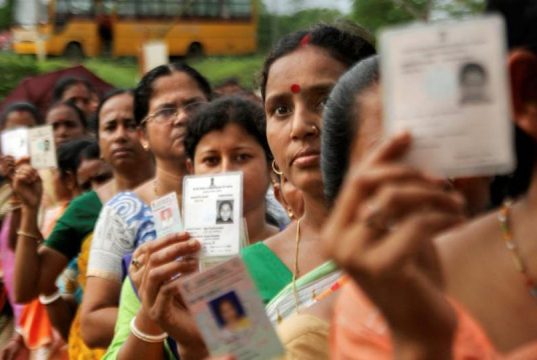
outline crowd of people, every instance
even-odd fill
[[[61,78],[53,91],[53,101],[44,118],[31,103],[19,102],[8,105],[0,118],[0,130],[51,124],[57,149],[58,169],[34,170],[28,158],[1,157],[0,255],[3,284],[1,359],[212,359],[206,343],[178,290],[182,277],[199,271],[200,242],[183,232],[158,238],[150,202],[174,191],[181,205],[183,176],[241,171],[243,175],[243,215],[248,244],[240,254],[285,350],[284,359],[537,359],[537,243],[535,239],[537,208],[537,11],[536,0],[489,0],[487,9],[501,13],[506,20],[510,52],[505,62],[510,74],[513,105],[512,123],[516,133],[517,168],[511,176],[438,179],[401,161],[412,146],[412,133],[405,132],[386,139],[383,135],[380,59],[370,35],[358,27],[321,24],[285,36],[276,43],[261,68],[260,96],[240,90],[214,91],[205,76],[185,63],[162,64],[145,74],[134,90],[116,90],[101,97],[85,79]],[[228,222],[232,204],[222,202],[221,222]],[[234,359],[234,353],[220,359]]]

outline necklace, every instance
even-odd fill
[[[295,300],[295,308],[297,314],[299,311],[299,298],[298,291],[296,285],[296,281],[299,275],[299,251],[301,234],[300,229],[302,219],[301,218],[297,220],[297,228],[295,240],[296,245],[295,250],[295,255],[294,268],[292,280],[292,284],[293,292]]]
[[[514,202],[510,199],[505,200],[501,209],[498,215],[502,237],[506,247],[509,251],[513,260],[515,268],[524,277],[524,281],[531,295],[537,298],[537,283],[530,277],[526,263],[520,253],[520,249],[514,239],[511,228],[512,216],[511,212],[513,203]]]

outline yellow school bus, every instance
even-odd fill
[[[254,0],[50,0],[46,6],[39,2],[27,2],[23,0],[16,5],[16,18],[20,25],[13,27],[13,50],[19,54],[37,54],[41,51],[48,55],[87,56],[95,56],[105,52],[115,56],[137,56],[144,43],[153,40],[163,41],[167,45],[170,56],[196,55],[233,55],[253,53],[257,48],[257,23],[258,19]],[[24,18],[24,14],[40,14],[29,20]],[[46,9],[35,9],[35,3],[39,3]]]

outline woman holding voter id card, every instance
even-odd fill
[[[454,191],[442,191],[442,184],[424,172],[400,163],[402,158],[415,144],[408,133],[395,136],[376,146],[371,147],[369,136],[377,136],[385,125],[380,118],[382,103],[376,79],[363,80],[363,74],[379,72],[374,60],[367,60],[358,65],[342,79],[340,87],[362,77],[362,88],[356,98],[356,124],[340,125],[355,133],[352,151],[349,142],[350,166],[333,213],[323,232],[325,247],[354,281],[344,287],[336,305],[331,352],[336,360],[350,357],[387,359],[395,356],[405,358],[478,358],[536,359],[537,354],[537,271],[535,233],[537,174],[536,166],[537,118],[533,110],[536,92],[534,82],[537,57],[534,48],[537,31],[526,31],[535,27],[535,13],[528,11],[535,3],[523,1],[516,3],[490,0],[489,8],[505,13],[511,49],[508,65],[510,71],[518,164],[506,193],[514,198],[506,198],[501,207],[455,230],[445,231],[461,222],[463,203]],[[332,241],[335,234],[340,241]]]
[[[265,100],[265,114],[267,118],[267,137],[275,158],[273,170],[282,174],[304,193],[304,215],[299,222],[264,242],[260,242],[245,249],[242,255],[265,303],[271,301],[283,290],[280,300],[274,308],[274,322],[285,322],[284,318],[294,314],[296,307],[321,301],[311,301],[312,292],[303,291],[307,287],[315,287],[320,280],[324,280],[325,288],[317,286],[318,294],[337,281],[339,276],[318,250],[319,245],[316,232],[325,220],[327,210],[325,206],[319,163],[321,116],[327,95],[341,74],[353,63],[374,52],[373,47],[362,38],[329,26],[320,26],[311,30],[292,34],[280,41],[266,61],[262,82],[262,94]],[[183,358],[201,359],[207,352],[190,315],[173,295],[177,289],[177,280],[163,284],[162,280],[186,269],[186,264],[174,263],[173,259],[180,255],[197,251],[196,242],[176,244],[172,250],[173,239],[166,238],[149,245],[149,252],[154,252],[149,261],[151,277],[144,276],[141,281],[143,307],[177,343]],[[305,316],[287,323],[291,325],[298,323],[303,325],[283,327],[282,336],[290,357],[305,358],[312,356],[326,357],[329,314],[331,302],[323,302],[327,306],[318,306],[316,316]],[[141,344],[128,340],[118,354],[119,358],[128,358]],[[145,341],[156,344],[146,344],[146,352],[151,346],[156,353],[158,346],[157,335],[152,333]],[[290,311],[285,305],[288,299],[295,299],[295,294],[300,297]],[[315,337],[315,341],[306,341],[306,333]],[[307,281],[300,280],[301,276],[307,274]],[[143,256],[145,263],[149,257]],[[310,334],[307,329],[314,329]]]
[[[24,241],[16,248],[20,255],[18,261],[24,274],[20,281],[19,296],[28,299],[32,299],[43,293],[56,297],[59,292],[54,292],[56,280],[69,263],[80,254],[78,261],[80,271],[85,274],[83,263],[86,257],[82,247],[84,242],[91,241],[90,237],[103,202],[109,199],[120,189],[128,189],[146,179],[149,173],[136,171],[133,164],[142,164],[151,170],[151,163],[148,154],[142,149],[136,129],[132,126],[133,116],[133,94],[128,91],[117,91],[104,98],[99,107],[98,116],[100,157],[105,161],[110,164],[113,170],[114,179],[94,190],[86,192],[71,201],[40,249],[36,248],[35,239],[33,243]],[[76,343],[79,338],[78,333],[75,329],[69,336],[71,356],[76,357],[73,353],[71,343]],[[118,149],[129,149],[128,156],[115,156]],[[30,233],[31,228],[26,225],[19,230]],[[76,349],[84,348],[83,342],[79,344]]]
[[[242,171],[244,186],[243,197],[243,214],[246,224],[247,237],[252,244],[278,233],[278,228],[267,221],[267,209],[265,195],[270,184],[270,177],[272,156],[269,149],[265,133],[265,119],[262,106],[256,102],[244,97],[221,97],[202,107],[188,121],[185,149],[188,158],[187,166],[194,175],[219,174],[232,171]],[[155,311],[155,304],[148,303],[152,291],[160,291],[159,287],[150,287],[149,282],[158,284],[160,279],[151,277],[142,280],[141,275],[147,267],[156,273],[172,264],[155,262],[142,267],[131,266],[130,272],[131,278],[125,281],[122,290],[117,324],[114,338],[107,354],[107,358],[122,358],[134,353],[139,354],[143,351],[145,356],[159,358],[165,353],[172,357],[169,345],[165,347],[161,344],[149,344],[139,339],[132,331],[133,321],[147,317],[146,313],[156,317],[154,323],[174,334],[173,330],[168,330],[175,319],[183,314],[180,307],[171,304],[169,309],[160,308],[171,312],[162,313]],[[176,238],[165,237],[154,242],[143,245],[135,251],[132,257],[143,264],[149,263],[147,252],[167,253],[174,258],[195,254],[200,247],[179,247]],[[146,301],[140,310],[140,301],[135,291],[139,293],[139,298]],[[193,350],[193,348],[181,349],[187,353]],[[253,268],[256,264],[247,264]],[[206,350],[200,345],[201,351]],[[147,320],[145,326],[150,324]]]
[[[156,238],[153,218],[149,204],[160,196],[173,192],[181,195],[182,178],[186,171],[186,161],[183,143],[187,117],[210,99],[211,89],[206,79],[189,65],[177,64],[158,66],[144,76],[135,90],[134,117],[136,124],[143,132],[143,145],[146,151],[151,151],[155,158],[156,168],[155,177],[141,185],[133,191],[120,192],[104,205],[96,225],[89,257],[87,286],[81,312],[82,334],[89,346],[107,347],[112,339],[117,315],[117,307],[124,275],[122,271],[122,258],[143,243]]]

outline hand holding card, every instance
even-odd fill
[[[41,179],[37,171],[25,162],[24,163],[18,164],[13,179],[12,185],[14,193],[26,208],[35,210],[39,208],[41,201],[43,191],[43,187]]]
[[[193,275],[184,279],[180,284],[180,289],[185,303],[195,319],[199,329],[212,356],[217,356],[227,354],[234,354],[237,359],[272,359],[283,355],[283,348],[266,314],[261,300],[247,270],[239,257],[235,257],[230,260],[215,266],[207,271]]]
[[[194,322],[182,301],[178,288],[181,276],[197,271],[199,266],[195,256],[200,251],[200,244],[185,233],[173,234],[143,245],[146,256],[133,259],[134,267],[144,267],[142,278],[138,291],[142,303],[141,316],[147,317],[178,342],[184,350],[206,355],[205,347]],[[140,252],[134,254],[140,255]]]

